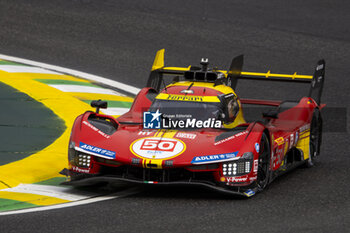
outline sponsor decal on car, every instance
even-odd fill
[[[229,153],[213,155],[197,156],[192,159],[191,163],[194,164],[205,163],[209,163],[221,161],[225,161],[234,159],[237,156],[238,152],[231,152],[233,153]]]
[[[317,71],[323,69],[325,67],[323,66],[325,65],[321,64],[317,66],[316,69]]]
[[[257,153],[259,153],[260,147],[259,143],[255,143],[255,149]]]
[[[147,137],[146,138],[142,138],[135,141],[130,145],[130,151],[135,155],[142,158],[153,159],[167,159],[175,157],[181,154],[185,151],[186,147],[184,143],[180,140],[172,138]]]
[[[273,166],[274,168],[280,164],[280,163],[283,159],[284,154],[283,152],[283,148],[279,148],[274,152],[276,152],[274,158],[274,164]]]
[[[169,100],[182,101],[196,101],[203,102],[203,96],[195,96],[179,95],[169,95],[167,99]]]
[[[88,167],[87,169],[81,168],[74,166],[72,168],[73,172],[74,171],[82,173],[89,173],[90,171],[90,170]]]
[[[256,159],[255,161],[254,159],[253,168],[253,172],[257,172],[258,168],[258,159]]]
[[[186,133],[178,132],[175,137],[179,138],[194,139],[195,139],[197,135],[192,133]]]
[[[182,101],[201,102],[220,102],[219,98],[216,96],[203,96],[185,95],[179,95],[171,94],[161,93],[155,98],[158,99],[168,100],[175,101]]]
[[[294,144],[294,133],[293,133],[291,134],[290,135],[290,149]]]
[[[248,131],[242,131],[244,132],[240,132],[236,134],[224,139],[214,143],[214,145],[218,145],[231,140],[244,135],[248,133]]]
[[[248,177],[246,176],[242,177],[226,177],[226,181],[229,182],[246,182],[248,179]]]
[[[80,150],[78,149],[84,149],[82,150],[91,154],[107,158],[112,159],[114,159],[116,156],[116,152],[108,150],[101,148],[86,144],[82,142],[79,143],[79,148],[76,149]]]
[[[250,189],[244,192],[244,193],[247,197],[251,197],[251,196],[255,195],[255,192],[252,190]]]
[[[138,132],[138,135],[144,136],[148,136],[152,134],[154,132],[150,131],[146,131],[142,130]]]
[[[87,121],[83,121],[83,125],[84,124],[99,134],[108,139],[109,137],[110,139],[110,136],[101,131],[97,128],[88,122]]]
[[[297,145],[299,139],[299,135],[298,131],[296,131],[295,136],[295,145]]]
[[[278,137],[280,138],[275,139],[275,141],[279,147],[281,145],[284,143],[284,138],[282,137]]]

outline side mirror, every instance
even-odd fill
[[[234,121],[236,117],[239,110],[239,106],[237,102],[237,97],[232,93],[224,95],[224,94],[218,96],[223,107],[224,115],[225,115],[224,122],[226,123],[230,123]]]
[[[221,113],[220,117],[223,121],[225,123],[229,122],[228,121],[228,110],[226,101],[225,96],[224,94],[220,94],[222,95],[218,95],[219,100],[220,100],[223,112]]]
[[[91,106],[96,108],[96,113],[99,113],[100,108],[105,109],[106,109],[108,105],[107,101],[103,101],[101,99],[97,100],[91,101]]]

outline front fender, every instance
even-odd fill
[[[258,122],[253,122],[252,124],[251,122],[247,129],[248,133],[246,136],[244,145],[241,146],[240,153],[241,155],[247,152],[253,152],[254,156],[254,159],[257,159],[259,156],[260,144],[261,138],[266,128],[262,123]]]

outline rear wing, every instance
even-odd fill
[[[228,74],[228,78],[231,78],[231,87],[235,90],[238,80],[242,79],[245,80],[257,80],[272,81],[293,82],[306,83],[311,85],[309,91],[308,96],[312,98],[316,101],[318,105],[320,105],[324,82],[325,70],[325,60],[323,59],[318,61],[314,72],[313,76],[309,75],[300,75],[295,72],[294,74],[276,74],[269,71],[265,73],[249,72],[245,72],[241,71],[239,75],[236,74],[240,72],[236,70],[231,70],[232,67],[236,68],[235,63],[243,64],[243,56],[239,56],[239,61],[235,60],[235,57],[233,60]]]
[[[272,73],[269,71],[265,73],[247,72],[242,71],[243,65],[243,55],[238,56],[233,59],[229,68],[228,71],[215,69],[211,70],[207,70],[208,62],[202,59],[202,68],[189,66],[190,67],[164,67],[164,49],[157,52],[147,84],[147,87],[151,87],[159,91],[162,83],[164,83],[163,74],[175,75],[174,82],[179,81],[179,75],[184,76],[185,80],[198,81],[214,82],[218,84],[225,84],[235,90],[238,82],[238,80],[257,80],[272,81],[293,82],[306,83],[310,85],[308,96],[314,99],[319,106],[321,103],[321,99],[324,82],[325,72],[325,62],[323,59],[318,61],[313,76],[309,75],[301,75],[296,73],[292,74],[280,74]],[[226,75],[224,80],[220,74],[220,73]]]

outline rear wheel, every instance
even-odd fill
[[[316,157],[320,154],[320,148],[322,140],[322,119],[320,113],[318,109],[315,109],[312,119],[310,127],[310,141],[309,152],[310,150],[309,158],[306,163],[307,168],[308,167],[312,167],[314,165]]]
[[[259,155],[258,164],[257,181],[257,185],[260,190],[262,190],[268,185],[270,176],[270,145],[267,137],[265,133],[262,136],[260,143]]]

